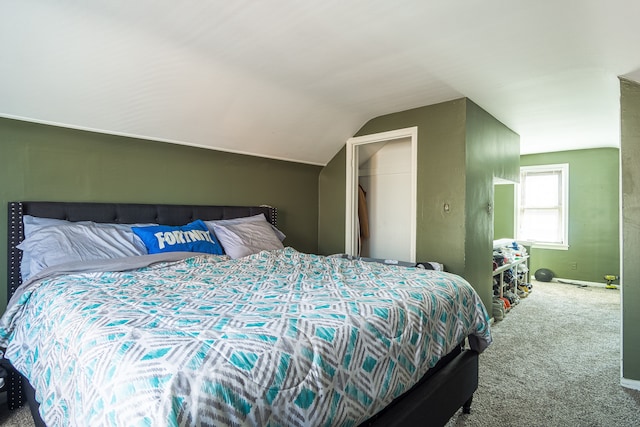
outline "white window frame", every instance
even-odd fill
[[[539,165],[533,166],[522,166],[520,169],[520,184],[516,186],[517,190],[516,199],[517,203],[516,216],[516,240],[525,240],[531,244],[533,248],[568,250],[569,246],[568,232],[569,224],[568,220],[569,216],[569,165],[566,163],[562,164]],[[551,209],[557,209],[561,210],[562,242],[546,242],[520,238],[520,225],[522,216],[526,207],[522,206],[522,187],[525,182],[527,173],[540,173],[543,172],[560,172],[561,180],[560,186],[561,194],[561,205]],[[532,209],[537,207],[527,207]]]

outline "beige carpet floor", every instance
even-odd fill
[[[506,315],[504,320],[493,324],[492,331],[494,342],[480,357],[480,385],[475,395],[471,415],[457,414],[446,427],[525,426],[567,426],[640,427],[640,392],[620,387],[620,291],[596,287],[583,287],[567,284],[534,282],[533,292]]]
[[[18,409],[14,410],[9,410],[5,402],[0,407],[0,425],[4,427],[33,427],[34,425],[33,419],[27,405]]]

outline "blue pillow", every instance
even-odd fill
[[[224,254],[222,247],[215,236],[210,233],[202,220],[197,220],[183,226],[164,226],[132,227],[132,231],[143,241],[149,254],[184,251],[189,252],[199,252],[220,255]]]

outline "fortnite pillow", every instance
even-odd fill
[[[183,226],[164,226],[132,227],[132,231],[143,241],[149,254],[168,252],[199,252],[220,255],[225,254],[216,237],[210,233],[202,220],[197,220]]]

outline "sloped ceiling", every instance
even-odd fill
[[[636,79],[640,74],[640,33],[637,29],[640,2],[633,0],[516,1],[496,0],[319,1],[269,0],[197,0],[186,2],[163,0],[110,1],[33,0],[22,1],[0,0],[0,116],[315,164],[325,164],[366,121],[377,116],[466,96],[521,135],[521,153],[528,153],[619,145],[619,75]]]

